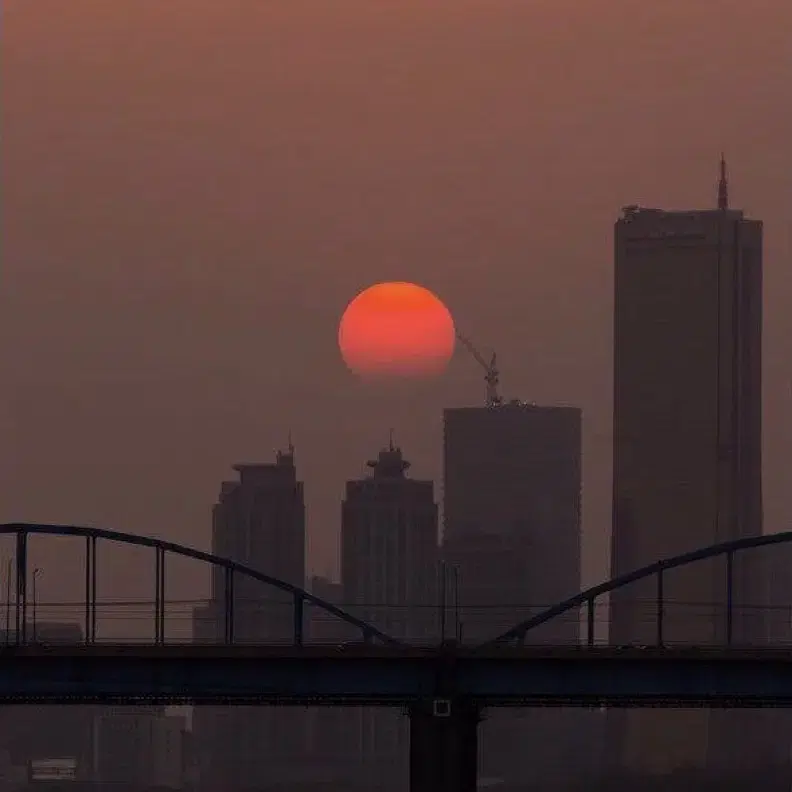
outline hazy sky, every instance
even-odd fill
[[[789,526],[787,459],[792,433],[790,379],[792,162],[791,45],[792,5],[786,0],[637,3],[632,0],[337,0],[35,0],[5,0],[0,35],[2,214],[0,518],[95,524],[208,547],[211,503],[234,461],[270,459],[291,426],[308,500],[311,565],[319,572],[334,570],[343,480],[358,476],[393,428],[418,477],[440,477],[441,407],[483,402],[482,371],[461,349],[444,379],[392,389],[360,385],[345,370],[336,351],[336,324],[349,297],[381,279],[415,279],[446,300],[461,330],[500,355],[505,396],[583,406],[585,432],[585,584],[605,577],[610,493],[612,225],[622,204],[639,203],[680,208],[713,206],[720,150],[729,158],[733,203],[766,222],[766,510],[768,531]],[[82,581],[66,582],[80,556],[57,543],[37,552],[43,598],[80,595]],[[151,596],[133,565],[140,555],[127,551],[100,579],[101,596]],[[168,585],[171,596],[205,596],[207,572],[188,566]]]

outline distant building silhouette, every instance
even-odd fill
[[[670,211],[633,206],[625,208],[615,227],[614,419],[612,573],[615,577],[660,559],[716,543],[762,533],[761,426],[762,224],[729,207],[725,165],[722,161],[716,210]],[[616,719],[624,726],[618,762],[630,768],[663,770],[715,761],[711,748],[734,758],[735,748],[714,725],[719,719],[702,710],[688,713],[633,712]],[[726,636],[725,558],[695,564],[665,575],[664,642],[724,644]],[[651,644],[656,641],[656,580],[644,580],[611,595],[611,643]],[[763,633],[760,611],[747,606],[761,604],[761,577],[754,557],[744,554],[734,557],[734,642],[756,641]]]
[[[522,619],[580,591],[581,503],[581,410],[573,407],[541,406],[514,401],[498,407],[469,407],[444,410],[444,545],[460,567],[459,584],[460,614],[465,638],[480,640],[493,637]],[[491,576],[496,589],[489,598],[482,590],[484,569],[475,562],[484,536],[491,533],[504,539],[487,543],[494,554],[514,553],[524,566],[508,564],[515,571],[512,580]],[[579,632],[578,619],[561,619],[528,636],[528,641],[576,642]],[[468,606],[482,604],[469,599],[474,594],[511,607],[476,613]]]
[[[409,479],[406,474],[409,464],[392,444],[369,463],[373,475],[360,480],[347,482],[345,499],[342,505],[341,570],[345,605],[357,616],[392,636],[417,644],[437,643],[436,598],[438,566],[438,508],[435,502],[433,482]],[[355,712],[359,724],[360,754],[372,773],[381,778],[407,773],[408,724],[396,712],[373,708],[361,708]]]
[[[307,628],[308,632],[307,640],[313,644],[337,645],[350,640],[357,640],[360,636],[360,632],[350,625],[316,606],[309,605],[307,610],[308,618]],[[315,575],[311,577],[308,589],[318,598],[342,608],[344,595],[343,584],[324,577]]]
[[[529,615],[528,596],[531,559],[527,552],[524,539],[513,534],[481,531],[464,534],[444,540],[443,547],[446,623],[446,637],[469,643],[481,643],[510,628],[524,615]]]
[[[239,474],[238,481],[223,481],[219,498],[213,510],[212,552],[301,587],[305,585],[305,514],[303,484],[297,478],[292,448],[285,452],[277,452],[275,463],[240,464],[233,467]],[[200,770],[202,784],[212,788],[241,789],[277,781],[294,768],[300,769],[308,737],[308,719],[305,709],[244,707],[228,708],[197,708],[194,719],[197,749],[203,758]],[[241,643],[291,643],[293,636],[292,597],[238,574],[234,583],[234,638]],[[208,608],[196,609],[194,636],[198,642],[218,642],[224,639],[225,574],[222,568],[215,566],[211,583],[211,600]]]
[[[305,583],[305,514],[303,484],[297,480],[293,452],[277,452],[275,464],[240,464],[233,466],[239,475],[239,481],[223,483],[219,500],[213,510],[213,552],[220,556],[231,558],[264,573],[302,587]],[[241,642],[266,642],[291,643],[293,636],[292,596],[240,575],[234,584],[235,604],[235,639]],[[225,596],[225,577],[223,568],[215,567],[213,571],[212,599],[220,604]]]
[[[465,643],[478,643],[492,638],[519,622],[572,595],[580,590],[581,514],[581,410],[571,407],[543,406],[514,402],[492,407],[453,408],[444,411],[444,560],[449,638],[457,632]],[[588,772],[589,754],[583,739],[591,737],[598,726],[584,712],[515,710],[491,712],[481,727],[482,775],[515,783],[545,784]],[[580,623],[577,611],[549,622],[527,635],[527,643],[571,644],[579,641]]]
[[[379,452],[377,459],[368,463],[373,475],[360,480],[347,482],[345,499],[342,506],[341,554],[344,601],[361,618],[390,635],[415,643],[435,643],[437,639],[436,597],[438,568],[438,508],[435,502],[433,482],[410,479],[405,475],[410,463],[404,459],[401,449],[392,447]]]

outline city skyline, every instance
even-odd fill
[[[319,568],[312,566],[310,557],[306,556],[305,561],[307,570],[303,578],[304,583],[307,585],[309,579],[312,572],[324,572],[324,576],[329,580],[336,580],[340,579],[339,569],[337,567],[335,572],[328,571],[327,567],[323,568]],[[414,389],[419,390],[422,388],[432,387],[432,383],[427,381],[419,382],[406,380],[408,381],[400,382],[389,381],[387,386],[395,391],[403,389]],[[288,443],[285,450],[275,450],[277,462],[279,464],[282,457],[286,455],[293,459],[296,450],[292,443],[293,431],[289,429],[286,433]],[[259,461],[254,462],[248,462],[238,463],[233,467],[238,470],[271,467],[270,463],[266,463]],[[725,166],[722,158],[721,160],[721,179],[718,183],[716,195],[718,201],[723,200],[723,191],[725,187],[723,180],[723,169]],[[492,408],[482,407],[476,408],[473,404],[463,406],[462,410],[480,409],[487,410]],[[636,205],[631,205],[622,211],[639,211],[643,208]],[[570,404],[562,404],[560,409],[568,409],[579,410],[579,408]],[[389,442],[393,444],[394,428],[388,429],[390,438]],[[682,214],[700,210],[670,210]],[[406,431],[402,430],[400,434],[409,434],[409,424],[406,424]],[[600,582],[608,577],[607,572],[602,578],[590,582]],[[649,212],[664,212],[669,210],[648,209]],[[336,547],[338,552],[341,546],[340,535]],[[310,514],[303,518],[310,524]],[[479,378],[483,381],[482,371],[479,369]],[[440,481],[442,476],[438,476],[437,479],[430,479],[433,481]],[[450,412],[460,412],[460,407],[455,409]],[[471,364],[469,368],[476,370],[475,366]],[[387,450],[387,446],[383,443],[382,448]],[[42,572],[45,570],[39,567],[38,572]],[[554,405],[554,410],[560,407]],[[365,387],[362,383],[360,387]],[[447,407],[445,412],[448,412]]]
[[[478,367],[461,351],[441,382],[381,389],[360,386],[343,370],[335,348],[335,328],[344,299],[362,284],[395,276],[422,281],[443,295],[475,343],[498,351],[504,395],[547,404],[572,403],[584,409],[584,585],[607,577],[610,480],[610,384],[611,222],[619,207],[632,202],[673,207],[714,205],[718,154],[725,149],[732,171],[732,202],[766,221],[766,487],[767,530],[790,525],[782,462],[792,434],[786,340],[792,332],[784,306],[790,301],[787,163],[792,126],[784,91],[786,3],[730,10],[717,37],[693,35],[711,27],[708,13],[677,2],[620,16],[617,3],[597,7],[516,8],[504,2],[479,9],[466,2],[431,9],[403,3],[391,22],[363,3],[342,14],[317,7],[310,24],[284,6],[243,18],[198,1],[185,16],[177,6],[139,3],[125,16],[74,0],[67,11],[49,15],[40,2],[4,8],[3,91],[8,120],[2,148],[4,183],[2,376],[7,384],[0,419],[2,512],[6,519],[84,522],[209,547],[209,510],[218,481],[233,460],[268,457],[291,425],[306,490],[311,567],[337,577],[338,493],[391,425],[420,477],[439,479],[442,407],[480,404],[483,388]],[[77,559],[35,550],[43,600],[78,596],[61,567]],[[99,585],[110,596],[137,597],[141,587],[120,561]],[[203,574],[185,570],[173,595],[198,598],[208,590]],[[217,66],[215,33],[220,22],[242,65]],[[288,74],[271,68],[265,52],[289,52],[296,60]],[[547,80],[586,47],[588,69]],[[91,32],[93,55],[84,57],[73,28]],[[693,82],[679,64],[707,63]],[[656,112],[633,112],[650,95]],[[269,111],[261,96],[276,96],[278,115]],[[666,37],[676,42],[673,51],[653,47]],[[617,51],[629,70],[605,55]]]
[[[786,461],[792,441],[792,274],[792,107],[788,100],[792,6],[785,0],[725,4],[718,12],[679,0],[637,6],[629,0],[528,4],[518,0],[275,2],[38,0],[3,5],[0,87],[3,96],[0,369],[0,573],[4,586],[4,700],[31,701],[0,718],[0,782],[11,791],[60,780],[69,788],[246,792],[349,789],[466,792],[499,783],[505,792],[654,788],[729,788],[790,784],[789,709],[689,710],[687,704],[788,704],[792,698],[779,654],[792,638],[792,543],[757,535],[792,528]],[[710,558],[705,547],[740,536],[747,545]],[[645,565],[688,552],[695,563]]]

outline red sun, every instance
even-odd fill
[[[359,293],[347,306],[339,325],[338,340],[340,351],[346,364],[353,372],[365,377],[410,377],[431,376],[442,372],[453,354],[455,342],[455,329],[453,319],[448,309],[440,299],[426,288],[408,282],[389,282],[374,285]]]

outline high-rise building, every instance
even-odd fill
[[[464,643],[479,643],[497,636],[517,623],[580,591],[581,515],[581,410],[572,407],[546,406],[513,402],[498,406],[447,409],[444,414],[444,542],[447,619],[451,636],[456,631]],[[548,711],[494,711],[481,726],[482,774],[514,783],[544,783],[570,781],[569,773],[585,773],[584,747],[579,743],[587,728],[580,712]],[[527,635],[527,643],[576,644],[580,633],[579,616],[576,612],[549,622]]]
[[[444,544],[460,571],[458,583],[461,619],[466,637],[485,640],[527,617],[580,591],[581,514],[581,412],[579,408],[511,402],[495,408],[477,407],[445,409],[444,419]],[[488,576],[497,589],[490,598],[482,590],[486,568],[477,563],[484,542],[493,554],[511,556],[512,579],[506,581],[505,574]],[[551,623],[528,637],[529,641],[564,643],[577,640],[579,626],[576,619]],[[512,606],[490,613],[491,619],[475,612],[468,593]],[[486,535],[501,537],[499,541],[485,539]]]
[[[441,578],[445,588],[444,596],[446,637],[466,643],[481,643],[508,630],[522,617],[527,618],[529,609],[519,606],[528,604],[531,557],[526,553],[524,541],[515,535],[482,531],[454,536],[444,541],[442,554],[444,565]],[[576,636],[574,628],[570,635]]]
[[[347,482],[345,499],[342,506],[341,555],[344,601],[359,617],[392,636],[416,643],[435,642],[437,637],[436,597],[438,569],[438,508],[435,502],[433,482],[410,479],[406,474],[410,464],[404,459],[401,449],[392,447],[380,452],[377,459],[368,463],[373,475],[361,480]]]
[[[241,464],[234,466],[238,480],[223,482],[218,501],[213,509],[212,552],[248,566],[258,571],[301,587],[305,585],[305,515],[303,485],[297,478],[292,448],[287,452],[278,452],[274,463]],[[194,716],[197,749],[205,755],[201,769],[202,783],[212,787],[239,788],[276,781],[291,768],[300,766],[308,737],[308,719],[303,708],[270,709],[257,707],[217,708],[200,708]],[[234,639],[244,643],[291,643],[293,635],[293,600],[291,596],[238,574],[234,581]],[[224,635],[226,583],[223,568],[214,567],[209,607],[196,609],[194,633],[200,641],[221,641]]]
[[[725,167],[722,161],[717,209],[679,212],[628,206],[615,224],[614,417],[612,575],[617,576],[659,560],[719,542],[762,533],[761,416],[762,224],[729,207]],[[665,575],[664,642],[723,643],[725,636],[726,566],[723,558],[678,569]],[[714,721],[703,711],[683,717],[670,714],[667,727],[658,712],[630,714],[620,764],[661,770],[706,763],[708,726]],[[612,593],[610,642],[652,644],[656,639],[656,581],[646,580]],[[734,640],[744,642],[762,630],[748,605],[759,597],[758,577],[745,554],[735,557],[734,584],[735,611]]]
[[[438,571],[438,513],[432,482],[409,479],[406,474],[409,464],[392,444],[380,452],[377,459],[368,463],[373,475],[361,480],[347,482],[345,499],[342,505],[341,566],[344,605],[358,617],[396,638],[417,644],[435,643],[437,639],[436,587]],[[359,753],[366,769],[377,778],[406,778],[408,734],[405,721],[394,711],[361,707],[356,713]]]
[[[303,483],[298,481],[292,450],[277,453],[275,463],[238,464],[233,467],[239,475],[238,481],[223,482],[218,502],[213,509],[212,549],[215,554],[232,559],[264,573],[301,587],[305,585],[305,513]],[[242,575],[234,582],[236,639],[242,642],[291,642],[293,635],[292,597]],[[225,596],[225,579],[223,570],[218,567],[213,570],[212,600],[221,604]]]

